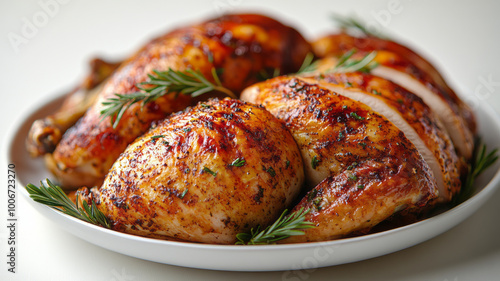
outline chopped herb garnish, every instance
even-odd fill
[[[238,158],[234,160],[230,165],[231,166],[240,167],[242,166],[246,163],[245,159],[241,158]]]
[[[359,178],[354,174],[350,174],[348,177],[348,179],[352,181],[355,181]]]
[[[186,188],[179,197],[181,199],[183,199],[187,193],[188,192],[188,188]]]
[[[155,135],[150,138],[152,139],[157,140],[155,139],[166,137],[163,135]]]
[[[287,169],[290,165],[290,161],[288,159],[286,162],[286,167]]]
[[[311,161],[311,165],[313,169],[317,169],[316,168],[318,165],[320,161],[317,157],[316,155],[314,156],[313,157]]]
[[[351,170],[356,167],[357,167],[358,163],[356,162],[354,162],[345,169],[350,170]]]
[[[363,185],[358,185],[357,188],[360,189],[364,189],[365,186]]]
[[[364,149],[365,148],[367,144],[363,142],[362,142],[360,143],[359,143],[363,148]]]
[[[273,177],[277,176],[276,175],[276,174],[275,170],[271,167],[270,167],[266,169],[266,173],[267,172]]]
[[[318,192],[318,190],[316,189],[314,189],[310,191],[307,195],[307,201],[310,202],[315,198]]]
[[[372,93],[376,95],[381,95],[381,92],[377,91],[378,90],[373,90]]]
[[[217,174],[217,172],[215,172],[209,169],[208,167],[204,166],[203,171],[208,173],[215,177]]]
[[[350,116],[358,120],[363,120],[366,118],[359,116],[356,112],[352,112],[351,111]]]
[[[186,132],[186,133],[191,131],[191,128],[189,127],[187,128],[183,128],[183,131]]]

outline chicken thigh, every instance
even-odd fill
[[[113,229],[124,232],[143,236],[221,244],[234,243],[238,233],[248,231],[253,225],[269,225],[290,205],[299,193],[304,179],[303,165],[299,150],[291,134],[281,122],[263,108],[232,99],[225,99],[220,101],[212,100],[170,117],[133,142],[113,165],[102,187],[89,193],[84,190],[79,191],[87,200],[90,194],[98,203],[98,207],[111,221]]]

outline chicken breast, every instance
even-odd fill
[[[290,133],[282,123],[263,108],[232,99],[212,100],[174,115],[162,122],[131,144],[115,163],[101,188],[91,193],[98,202],[98,208],[111,220],[113,229],[124,232],[143,236],[221,244],[233,244],[237,233],[249,231],[254,225],[267,225],[276,220],[284,209],[289,207],[300,191],[304,176],[303,165],[298,147]],[[82,190],[84,196],[89,196]]]
[[[375,60],[381,65],[373,70],[372,74],[388,79],[409,90],[423,99],[439,116],[451,137],[454,144],[461,156],[468,160],[472,155],[474,144],[474,136],[476,132],[476,125],[475,116],[471,108],[460,99],[456,94],[446,83],[435,67],[422,57],[408,48],[392,41],[374,37],[355,37],[345,33],[327,35],[313,42],[314,53],[319,57],[338,57],[352,49],[358,50],[357,57],[361,57],[372,51],[378,51]],[[323,68],[327,69],[336,64],[336,60],[325,60]]]
[[[76,124],[67,131],[53,153],[46,156],[47,166],[66,190],[82,186],[99,186],[113,163],[128,144],[147,130],[153,122],[160,120],[172,113],[183,109],[191,103],[190,96],[169,94],[144,105],[137,103],[128,108],[117,127],[113,129],[109,117],[102,121],[101,112],[104,107],[102,103],[118,94],[128,94],[138,91],[137,84],[145,81],[150,73],[154,70],[162,71],[170,69],[181,71],[189,68],[199,71],[208,78],[212,77],[211,72],[212,68],[224,70],[220,77],[224,86],[237,93],[247,86],[259,80],[263,73],[273,73],[274,69],[279,69],[283,73],[296,71],[300,66],[305,56],[310,51],[310,46],[297,31],[265,16],[247,14],[243,15],[229,15],[213,19],[200,24],[175,30],[150,42],[125,62],[121,66],[109,79],[99,94],[96,102]]]
[[[410,210],[419,212],[435,204],[439,195],[438,185],[431,169],[416,147],[397,126],[365,104],[334,92],[325,87],[298,77],[279,77],[258,84],[244,91],[241,98],[262,105],[286,124],[297,142],[302,153],[308,186],[311,190],[295,208],[306,207],[315,209],[305,217],[317,226],[316,231],[306,231],[306,235],[288,239],[288,242],[328,240],[369,228],[388,218],[396,212]]]

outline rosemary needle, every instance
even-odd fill
[[[350,58],[358,51],[356,49],[352,49],[340,57],[336,65],[332,70],[327,72],[353,72],[358,71],[368,73],[372,70],[378,66],[378,63],[374,61],[374,60],[378,52],[374,51],[369,53],[359,60]]]
[[[345,17],[337,14],[333,14],[331,18],[337,23],[342,30],[347,31],[351,30],[352,31],[357,31],[367,36],[374,37],[382,38],[382,39],[386,37],[387,36],[383,36],[380,32],[375,33],[368,30],[367,25],[358,20],[353,17]]]
[[[312,53],[308,53],[305,57],[303,62],[301,66],[297,72],[295,73],[297,74],[301,74],[313,72],[317,70],[319,62],[319,60],[314,60],[314,54]]]

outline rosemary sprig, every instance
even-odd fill
[[[377,55],[377,51],[373,51],[366,55],[360,60],[352,59],[350,58],[358,51],[355,49],[353,49],[348,52],[342,55],[339,59],[336,65],[332,70],[327,72],[353,72],[358,71],[368,73],[379,65],[377,62],[373,61]]]
[[[311,222],[305,221],[305,215],[311,210],[302,208],[286,216],[287,210],[284,211],[278,219],[271,225],[261,231],[259,225],[254,231],[253,227],[249,233],[240,233],[236,235],[237,240],[236,245],[252,245],[271,244],[277,241],[287,238],[291,236],[301,235],[305,234],[302,230],[315,227]]]
[[[333,21],[337,23],[342,30],[347,31],[352,30],[350,31],[355,31],[360,32],[365,35],[368,36],[381,38],[385,38],[386,37],[379,33],[381,32],[374,33],[367,29],[367,25],[362,23],[357,19],[353,17],[348,17],[342,16],[338,14],[332,14],[332,17]]]
[[[211,71],[215,83],[210,82],[201,72],[190,69],[183,71],[176,71],[169,68],[167,71],[161,71],[153,70],[153,74],[148,74],[148,80],[135,86],[142,91],[126,94],[120,94],[116,93],[114,97],[108,99],[101,104],[104,106],[100,113],[103,119],[111,115],[112,128],[116,128],[126,110],[132,105],[141,101],[143,106],[148,103],[154,101],[160,97],[170,93],[190,95],[194,97],[213,91],[221,92],[233,98],[238,98],[232,91],[223,86],[214,67]]]
[[[79,206],[78,201],[78,194],[76,200],[76,204],[72,202],[59,186],[54,185],[49,179],[46,180],[48,187],[42,181],[40,187],[38,187],[32,184],[28,184],[26,188],[31,198],[35,201],[48,206],[52,208],[79,219],[83,220],[92,224],[102,226],[106,228],[110,228],[110,224],[107,218],[97,207],[93,199],[90,207],[85,200],[84,202],[83,200],[82,207]]]
[[[485,144],[480,144],[480,141],[476,141],[476,146],[474,152],[473,162],[468,164],[468,171],[465,179],[462,186],[461,192],[455,197],[453,201],[454,205],[457,205],[465,201],[470,198],[473,194],[475,190],[474,185],[475,181],[483,172],[497,161],[499,157],[497,153],[499,149],[495,149],[486,154],[487,148]]]

